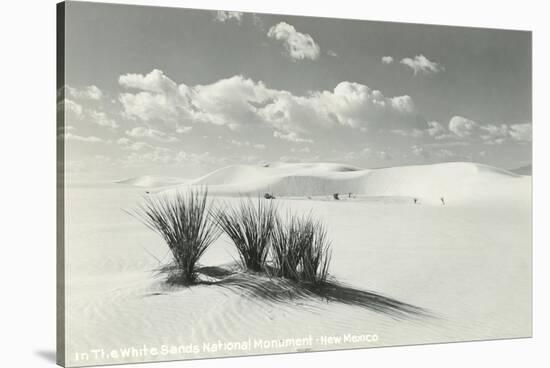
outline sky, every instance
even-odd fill
[[[113,180],[145,175],[193,178],[222,167],[238,164],[264,164],[268,162],[336,162],[370,168],[456,161],[471,161],[511,169],[531,164],[532,107],[531,32],[260,14],[77,2],[68,2],[66,6],[65,43],[65,85],[59,90],[58,113],[65,115],[65,127],[57,136],[65,141],[65,168],[67,176],[76,180]]]

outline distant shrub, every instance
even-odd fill
[[[147,226],[158,234],[164,239],[168,246],[182,282],[189,283],[196,281],[196,272],[198,261],[211,244],[218,238],[221,233],[212,220],[207,198],[207,189],[192,190],[185,194],[179,192],[172,196],[164,195],[147,196],[144,201],[133,214]]]
[[[259,198],[255,204],[251,198],[242,199],[238,206],[219,209],[216,213],[216,221],[218,225],[231,239],[236,247],[244,267],[253,271],[260,271],[264,270],[271,243],[271,239],[275,224],[276,214],[276,209],[272,202]]]

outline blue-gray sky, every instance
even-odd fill
[[[68,2],[66,14],[66,76],[65,101],[68,172],[76,177],[112,179],[140,175],[162,175],[193,177],[226,165],[275,161],[333,161],[371,167],[419,164],[447,161],[474,161],[506,168],[523,166],[531,163],[531,34],[527,32],[419,25],[351,20],[74,2]]]

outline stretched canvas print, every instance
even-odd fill
[[[107,4],[69,1],[58,4],[58,127],[58,363],[65,366],[84,366],[512,338],[531,337],[531,129],[531,32],[190,9]]]

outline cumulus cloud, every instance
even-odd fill
[[[102,91],[98,87],[94,85],[87,86],[82,88],[76,88],[66,85],[65,88],[66,95],[76,99],[100,100],[103,95]]]
[[[449,136],[446,132],[446,130],[444,126],[438,122],[436,121],[431,121],[427,122],[428,127],[427,130],[428,135],[435,138],[436,139],[441,139],[445,138]]]
[[[82,106],[74,101],[67,98],[60,102],[59,102],[57,106],[59,111],[64,111],[80,119],[83,115],[84,110]]]
[[[509,124],[481,124],[475,121],[459,116],[454,116],[450,121],[449,126],[449,130],[457,136],[461,138],[477,138],[487,144],[502,144],[510,141],[525,142],[531,141],[532,129],[532,125],[529,123],[507,125]]]
[[[336,52],[332,50],[328,50],[327,53],[327,55],[334,57],[339,57],[339,56]]]
[[[420,73],[421,74],[429,75],[436,74],[444,70],[443,66],[436,62],[431,61],[423,55],[418,55],[413,58],[405,58],[401,60],[401,64],[405,65],[413,70],[414,74],[416,75]]]
[[[281,22],[276,25],[271,27],[268,32],[268,37],[278,40],[283,42],[284,46],[290,57],[294,60],[302,60],[307,59],[316,60],[319,56],[320,52],[320,48],[313,39],[311,35],[302,33],[297,31],[294,26],[284,22]]]
[[[67,116],[69,120],[75,119],[79,121],[83,121],[92,123],[103,127],[107,127],[115,129],[119,127],[118,123],[104,112],[84,107],[80,104],[70,99],[67,98],[57,104],[58,111],[64,111],[68,114]]]
[[[242,22],[243,14],[242,12],[234,11],[217,11],[215,15],[215,20],[221,22],[225,22],[233,19],[234,20],[240,23]]]
[[[382,63],[385,64],[392,64],[394,60],[395,59],[391,56],[383,56],[381,59]]]
[[[93,110],[89,110],[88,112],[91,122],[100,126],[109,127],[114,129],[119,127],[118,123],[114,120],[108,117],[106,113],[104,112]]]
[[[164,74],[161,70],[155,69],[145,75],[141,74],[131,73],[119,76],[119,84],[125,88],[134,89],[150,92],[159,93],[171,93],[177,91],[178,85]]]
[[[510,130],[509,133],[512,138],[513,139],[517,141],[524,142],[530,142],[532,139],[532,125],[528,123],[523,123],[525,124],[515,124],[510,126]]]
[[[449,130],[459,137],[463,138],[471,136],[474,131],[479,127],[478,123],[472,120],[465,118],[461,116],[453,116],[449,123]]]
[[[344,81],[340,83],[332,90],[312,91],[304,95],[295,95],[287,91],[268,88],[264,83],[254,81],[239,75],[217,81],[211,84],[190,86],[175,83],[157,69],[146,75],[136,74],[123,75],[119,79],[119,84],[132,91],[121,93],[120,98],[125,113],[129,118],[152,122],[157,121],[188,125],[195,123],[206,123],[227,127],[234,130],[249,125],[270,127],[277,132],[277,137],[291,141],[301,140],[312,141],[302,137],[318,130],[339,126],[362,129],[387,126],[388,130],[402,124],[409,124],[417,114],[413,99],[409,96],[386,97],[382,92],[362,84]]]

